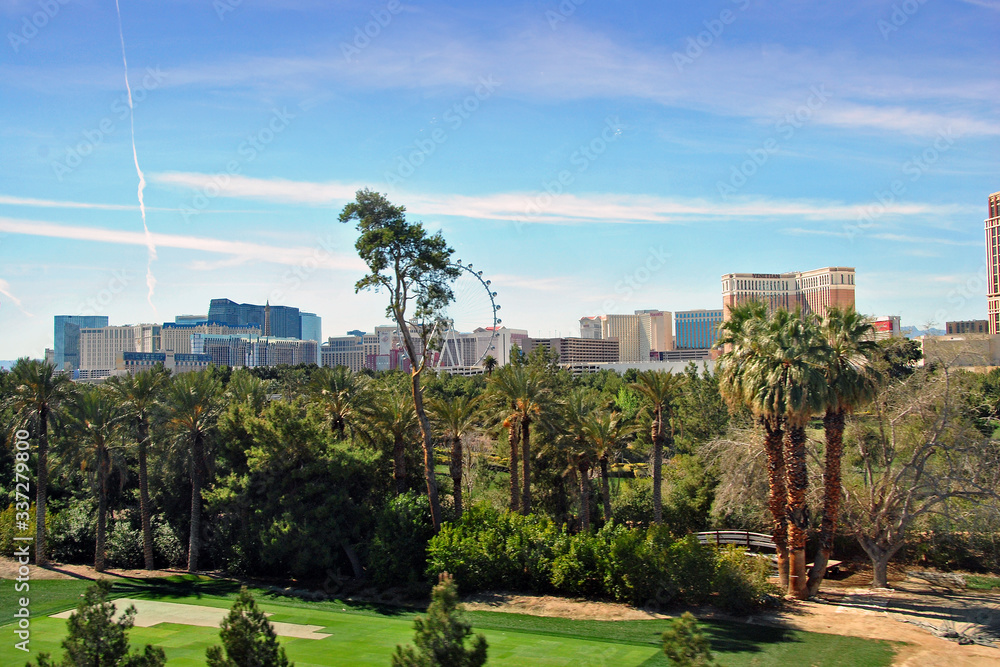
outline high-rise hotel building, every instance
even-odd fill
[[[761,273],[733,273],[722,275],[723,308],[726,319],[731,308],[740,303],[756,300],[765,303],[771,311],[781,308],[788,310],[802,309],[822,317],[830,306],[845,308],[855,306],[855,271],[853,267],[827,267],[810,271],[775,274]]]
[[[986,254],[988,274],[988,321],[989,333],[994,335],[1000,333],[1000,192],[996,192],[988,196],[988,208],[989,216],[985,221],[986,245]]]

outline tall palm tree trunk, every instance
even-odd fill
[[[107,495],[108,467],[107,454],[102,442],[98,444],[97,456],[98,460],[98,513],[96,531],[96,542],[94,566],[95,571],[102,572],[106,569],[106,538],[107,516]]]
[[[808,595],[806,568],[806,541],[809,517],[805,499],[808,482],[806,463],[806,438],[804,425],[790,424],[786,432],[786,462],[788,493],[788,503],[787,512],[790,567],[788,589],[788,594],[800,599],[806,599]]]
[[[610,521],[612,517],[612,511],[610,495],[609,474],[609,460],[606,453],[599,458],[602,489],[604,517],[605,521]]]
[[[509,463],[510,481],[510,512],[519,512],[521,491],[519,480],[519,460],[520,438],[520,430],[519,423],[516,417],[510,417],[508,423],[510,451]]]
[[[405,439],[400,435],[394,436],[393,451],[393,475],[395,483],[397,496],[405,493],[406,489],[405,450]]]
[[[522,460],[523,472],[522,479],[523,489],[521,507],[521,512],[524,516],[530,514],[532,502],[530,485],[531,477],[530,429],[531,420],[527,417],[522,417],[521,430]]]
[[[590,529],[589,484],[589,464],[585,462],[578,463],[579,479],[580,505],[581,527],[584,532]]]
[[[441,508],[435,471],[434,451],[433,447],[431,426],[427,417],[423,401],[423,396],[420,386],[420,374],[411,372],[411,386],[415,410],[421,430],[424,464],[424,473],[431,513],[433,527],[435,534],[440,531],[442,520]]]
[[[154,560],[153,545],[151,525],[151,511],[148,487],[147,452],[147,443],[149,435],[149,426],[143,419],[139,424],[139,445],[138,450],[139,466],[140,512],[143,540],[144,568],[151,571],[155,567]]]
[[[45,516],[47,500],[47,485],[48,473],[47,452],[48,408],[44,405],[38,412],[38,438],[36,484],[36,525],[35,548],[35,564],[43,568],[49,564],[47,553]]]
[[[662,410],[657,406],[651,426],[651,440],[653,444],[653,459],[652,463],[653,471],[653,497],[654,523],[658,524],[662,523],[662,471],[663,445],[662,434],[663,430],[662,419]]]
[[[187,571],[197,573],[200,547],[201,491],[203,478],[204,452],[204,446],[201,435],[196,433],[194,439],[192,450],[191,475],[192,491],[191,497],[190,518],[189,549]]]
[[[768,504],[772,519],[772,538],[775,542],[780,584],[782,589],[787,589],[789,580],[789,565],[788,534],[785,510],[787,501],[786,475],[783,448],[784,433],[779,424],[775,425],[766,419],[762,420],[765,430],[764,448],[767,458],[769,493]]]
[[[841,474],[843,447],[843,436],[845,421],[844,410],[828,409],[824,416],[824,427],[826,444],[823,511],[820,529],[818,551],[808,575],[808,594],[813,595],[818,593],[832,553],[842,493]]]
[[[461,437],[455,436],[452,441],[450,468],[450,472],[453,483],[453,494],[456,516],[456,520],[461,518],[463,512],[462,483],[463,447]]]

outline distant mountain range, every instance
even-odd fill
[[[946,335],[946,331],[935,328],[930,328],[923,330],[918,329],[913,326],[901,326],[900,330],[904,337],[913,338],[926,335],[935,336],[939,336]]]

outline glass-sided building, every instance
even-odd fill
[[[53,359],[56,369],[62,369],[65,363],[69,363],[72,369],[80,369],[80,328],[96,328],[107,327],[109,323],[109,317],[105,315],[88,315],[84,316],[68,315],[54,316],[54,342],[53,347],[54,355]]]
[[[676,330],[675,341],[675,347],[683,349],[708,349],[714,346],[718,336],[718,327],[722,324],[724,315],[722,309],[712,310],[675,311],[674,316]]]

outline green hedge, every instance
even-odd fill
[[[767,601],[774,591],[767,581],[769,564],[736,548],[719,549],[699,544],[695,536],[675,537],[665,527],[631,528],[611,522],[596,531],[573,534],[542,517],[503,513],[479,505],[468,510],[457,524],[447,524],[428,543],[428,573],[432,578],[445,571],[451,573],[464,593],[486,590],[515,590],[609,599],[657,609],[676,604],[701,604],[709,601],[726,610],[743,613]]]

